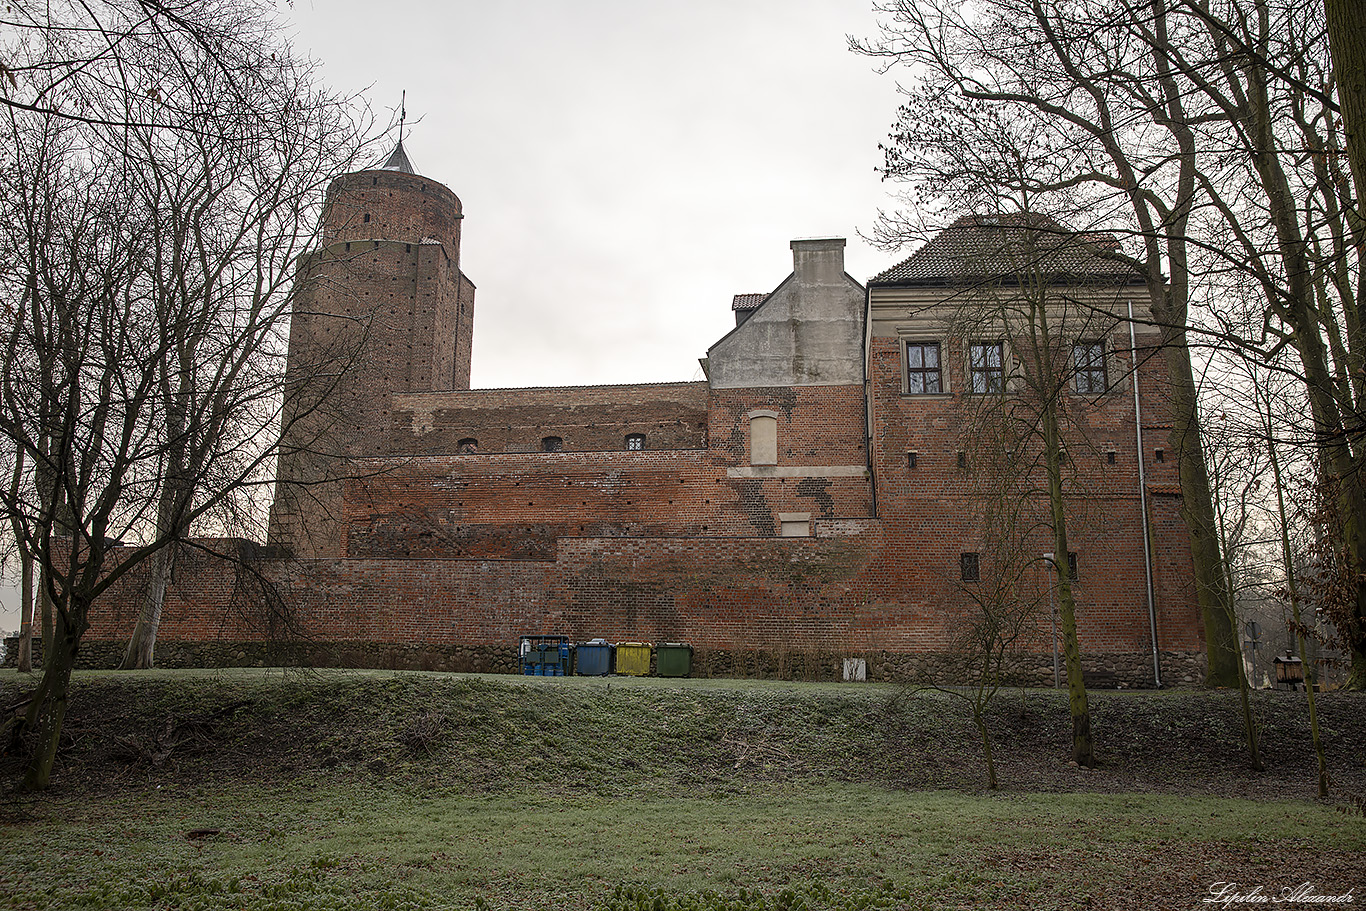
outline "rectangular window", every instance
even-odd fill
[[[1075,386],[1077,393],[1095,395],[1105,392],[1108,388],[1108,381],[1104,341],[1083,341],[1073,345],[1073,354],[1075,377]]]
[[[969,354],[970,376],[970,388],[973,393],[983,394],[1004,392],[1004,369],[1003,342],[975,342],[970,345]]]
[[[943,392],[941,368],[940,345],[936,342],[907,342],[905,346],[906,362],[906,390],[908,394],[938,394]]]
[[[1068,572],[1069,580],[1074,582],[1078,581],[1078,564],[1077,553],[1068,551]]]
[[[975,552],[969,552],[960,554],[960,564],[961,580],[964,582],[975,582],[980,581],[980,568],[979,553]]]

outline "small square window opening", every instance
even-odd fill
[[[976,552],[967,552],[960,555],[960,573],[962,582],[980,582],[980,555]]]
[[[646,439],[644,434],[630,434],[625,437],[625,448],[629,451],[643,451],[645,448],[645,441]]]
[[[542,439],[542,448],[544,452],[559,452],[563,450],[563,442],[562,438],[555,436],[549,436]]]

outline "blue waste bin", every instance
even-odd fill
[[[597,638],[585,643],[578,643],[575,648],[575,662],[577,675],[594,676],[600,676],[610,674],[612,670],[612,648],[606,639]]]

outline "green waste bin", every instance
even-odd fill
[[[656,653],[658,675],[662,677],[686,677],[690,675],[693,650],[691,645],[684,643],[664,643],[659,646]]]

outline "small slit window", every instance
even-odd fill
[[[563,450],[563,439],[557,436],[549,436],[542,439],[542,451],[547,452],[559,452]]]
[[[625,437],[625,449],[628,451],[643,451],[645,447],[646,438],[644,434],[630,434]]]
[[[907,468],[914,471],[918,466],[918,452],[914,451],[910,451],[906,453],[907,457]]]
[[[960,574],[962,582],[980,582],[980,554],[976,552],[967,552],[960,554]]]

